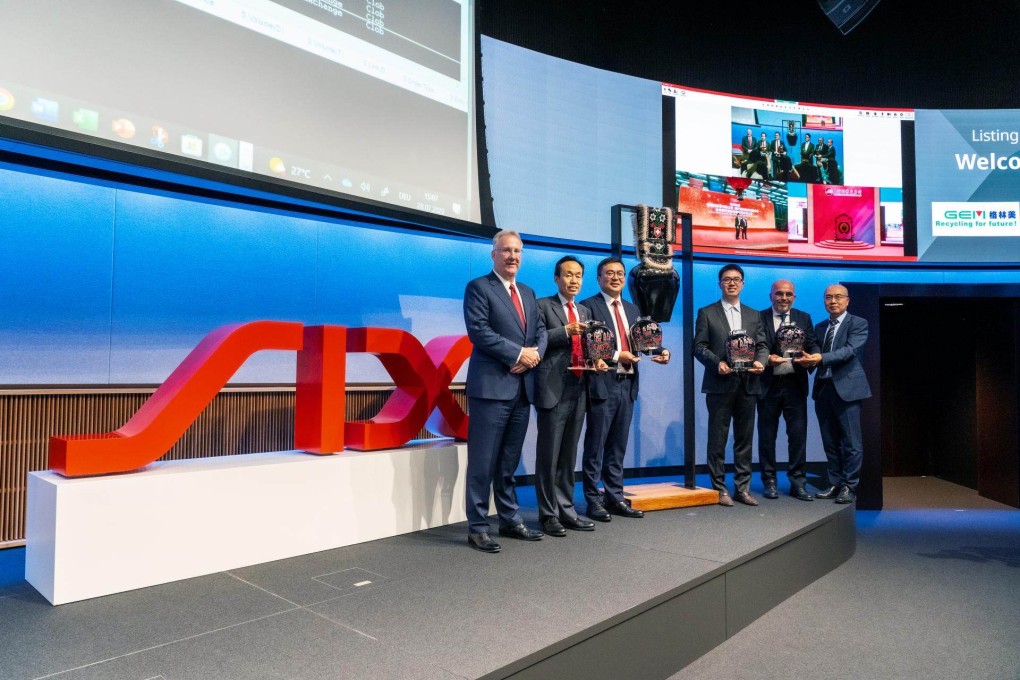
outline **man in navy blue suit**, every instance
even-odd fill
[[[761,377],[761,391],[757,404],[757,423],[759,463],[765,499],[778,499],[776,467],[776,446],[780,416],[785,420],[788,443],[788,462],[787,477],[790,483],[790,495],[800,500],[810,501],[814,498],[806,489],[805,465],[806,461],[808,375],[811,360],[803,355],[796,357],[784,357],[779,354],[777,334],[783,325],[794,325],[805,331],[803,354],[817,353],[820,349],[815,338],[814,328],[810,315],[793,307],[796,295],[794,284],[787,280],[777,280],[772,285],[770,292],[771,305],[759,312],[769,352],[766,368]]]
[[[466,512],[469,525],[468,543],[474,548],[489,553],[499,552],[501,546],[490,537],[487,517],[491,489],[499,520],[499,535],[530,541],[540,540],[543,534],[529,528],[523,523],[516,496],[514,475],[519,463],[535,391],[534,371],[545,352],[547,340],[545,326],[532,289],[515,281],[522,258],[522,241],[516,232],[504,230],[494,235],[492,252],[493,272],[468,282],[464,302],[465,325],[473,347],[468,370],[466,390],[469,401],[468,456],[466,487]]]
[[[602,260],[597,267],[597,279],[601,292],[580,302],[591,312],[591,319],[606,324],[615,335],[617,348],[611,362],[612,370],[606,373],[589,375],[589,402],[582,460],[583,490],[587,505],[586,514],[592,519],[604,522],[611,521],[611,514],[634,518],[643,517],[643,512],[630,507],[623,495],[623,468],[635,400],[638,393],[638,356],[629,349],[628,330],[640,314],[638,307],[620,296],[626,280],[626,272],[620,258],[610,257]],[[666,364],[669,360],[669,352],[651,358],[654,363]],[[599,492],[600,479],[605,493]]]
[[[868,325],[866,320],[848,313],[849,297],[848,290],[842,285],[831,285],[825,289],[824,303],[830,319],[815,326],[815,336],[823,339],[820,353],[811,355],[812,364],[817,365],[813,391],[815,407],[827,460],[828,488],[815,495],[820,499],[835,499],[836,503],[847,504],[855,501],[863,459],[863,443],[861,427],[861,403],[872,394],[860,358],[868,337]]]

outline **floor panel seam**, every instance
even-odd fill
[[[301,609],[298,605],[289,609],[237,623],[162,643],[145,648],[129,652],[97,661],[92,662],[75,667],[36,677],[32,680],[43,680],[76,671],[132,656],[186,641],[195,639],[241,626],[260,621]]]
[[[231,572],[228,571],[223,573],[225,573],[233,578],[238,580],[245,584],[271,595],[272,596],[284,601],[296,608],[302,607],[301,605],[271,591],[258,585],[244,579]]]
[[[332,618],[325,614],[308,609],[309,612],[324,619],[329,622],[341,627],[352,631],[386,647],[396,650],[410,659],[417,660],[417,655],[410,651],[398,645],[379,639]],[[467,680],[467,677],[443,665],[428,664],[445,671],[459,678],[464,678]]]

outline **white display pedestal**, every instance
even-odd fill
[[[458,522],[465,520],[466,445],[452,443],[431,447],[317,456],[291,451],[155,463],[138,472],[102,477],[69,479],[48,471],[28,475],[26,579],[53,605],[61,604],[248,566]]]

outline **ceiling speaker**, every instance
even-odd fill
[[[881,0],[818,0],[819,5],[827,16],[843,34],[847,34],[861,23],[879,3]]]

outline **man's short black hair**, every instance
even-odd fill
[[[618,257],[611,256],[607,257],[600,261],[597,267],[597,276],[601,277],[604,267],[610,264],[617,263],[623,265],[622,259]]]
[[[739,273],[741,278],[744,278],[744,271],[739,265],[731,263],[723,266],[719,272],[718,279],[721,281],[727,271],[735,271]]]
[[[561,265],[567,262],[574,262],[578,264],[581,268],[583,274],[584,270],[584,266],[582,262],[576,257],[571,255],[567,255],[559,259],[556,263],[554,272],[554,276],[558,278],[560,275]]]

